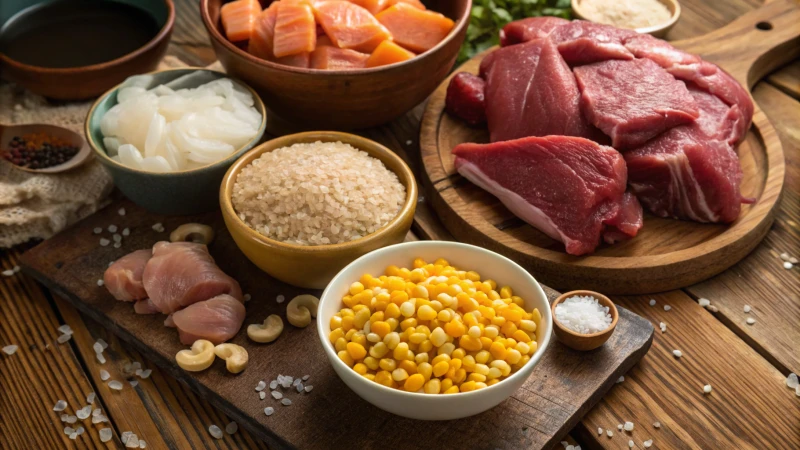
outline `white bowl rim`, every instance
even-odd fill
[[[327,285],[320,298],[320,307],[328,296],[333,295],[329,290],[348,268],[366,259],[375,256],[390,249],[402,246],[410,249],[432,245],[443,246],[445,250],[449,248],[463,248],[480,253],[491,255],[500,259],[519,270],[528,281],[532,283],[534,289],[545,301],[549,305],[550,302],[540,283],[526,270],[512,260],[498,253],[474,245],[451,241],[423,240],[421,241],[405,242],[384,247],[361,256],[343,268]],[[525,366],[512,374],[492,386],[464,393],[460,392],[454,395],[458,398],[466,398],[470,396],[487,395],[497,386],[523,377],[524,367],[526,366],[535,367],[541,359],[549,344],[553,328],[553,320],[549,306],[546,311],[540,311],[544,323],[547,327],[547,333],[543,336],[541,344],[537,342],[537,350]],[[410,399],[419,399],[426,398],[435,399],[441,396],[395,389],[366,379],[359,375],[357,379],[365,385],[391,395],[405,396]],[[352,371],[357,375],[352,368],[342,362],[334,350],[323,330],[324,325],[323,314],[318,314],[316,318],[319,337],[325,352],[332,363],[342,369]],[[446,398],[453,398],[451,394]],[[318,311],[322,310],[318,306]]]

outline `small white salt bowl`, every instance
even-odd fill
[[[420,241],[397,244],[379,249],[360,257],[340,271],[333,279],[323,293],[318,307],[317,326],[321,343],[329,360],[339,377],[359,396],[370,403],[388,412],[411,419],[428,420],[451,420],[475,415],[496,406],[514,393],[525,382],[541,359],[549,344],[553,326],[552,315],[547,297],[538,282],[524,269],[506,257],[482,248],[466,244],[443,241]],[[411,267],[414,258],[421,258],[431,262],[442,257],[461,270],[475,270],[485,279],[493,279],[500,285],[509,285],[525,302],[525,309],[529,311],[537,307],[543,317],[536,331],[538,348],[527,364],[504,380],[487,388],[464,393],[441,395],[408,392],[387,387],[363,378],[339,359],[329,339],[331,317],[343,307],[342,298],[348,291],[350,285],[366,273],[376,276],[382,275],[388,266]]]

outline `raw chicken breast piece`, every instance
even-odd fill
[[[684,83],[677,80],[657,64],[647,59],[639,59],[630,61],[612,60],[574,68],[574,72],[581,91],[581,109],[588,120],[612,138],[613,148],[626,149],[638,146],[667,130],[676,126],[693,122],[699,115],[694,99],[689,93]]]
[[[502,48],[495,51],[482,62],[480,71],[485,80],[485,95],[486,115],[492,143],[531,136],[559,135],[592,138],[598,133],[584,119],[579,106],[580,93],[575,78],[553,43],[545,39],[538,39],[526,43]]]
[[[142,314],[147,315],[160,313],[160,311],[150,299],[141,300],[137,301],[134,305],[134,311],[138,314]]]
[[[103,279],[105,285],[108,290],[117,300],[126,301],[133,301],[145,299],[149,296],[144,287],[142,280],[145,267],[152,255],[152,249],[135,251],[117,260],[105,271]]]
[[[207,300],[195,303],[170,315],[172,324],[178,328],[181,343],[188,345],[199,339],[207,339],[216,345],[224,342],[235,336],[241,327],[245,317],[245,308],[242,301],[227,294],[223,294]]]
[[[143,283],[151,301],[162,313],[169,314],[195,303],[223,294],[228,294],[237,299],[242,299],[242,293],[238,282],[223,272],[215,263],[205,245],[187,242],[158,242],[153,248],[153,256],[144,269]]]
[[[641,218],[629,218],[637,212],[635,201],[624,198],[627,176],[625,163],[620,153],[613,149],[582,138],[559,136],[525,138],[488,144],[461,144],[454,149],[455,167],[461,175],[494,195],[515,215],[554,239],[564,243],[567,253],[577,255],[591,253],[598,246],[609,223],[617,230],[630,236],[635,235],[641,225]],[[628,209],[622,213],[618,210],[624,206]]]

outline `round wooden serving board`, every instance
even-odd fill
[[[591,289],[610,294],[636,294],[657,292],[687,286],[706,279],[730,267],[750,252],[766,234],[771,224],[784,182],[784,155],[778,136],[762,110],[756,104],[752,127],[738,151],[744,176],[741,188],[743,195],[756,198],[756,204],[743,206],[739,219],[730,225],[704,224],[655,217],[646,213],[644,226],[633,240],[612,245],[601,244],[593,255],[578,257],[566,254],[562,244],[553,240],[516,217],[494,197],[471,183],[455,171],[451,150],[462,142],[488,142],[488,130],[471,128],[444,112],[447,78],[430,98],[421,126],[421,153],[425,171],[422,178],[431,202],[447,229],[459,240],[482,246],[505,255],[524,266],[543,282],[557,289]],[[725,69],[744,85],[750,87],[766,74],[800,54],[800,8],[786,0],[777,0],[741,17],[725,27],[704,36],[672,43],[677,47],[699,55]],[[458,71],[477,73],[480,62],[491,49],[465,63]]]

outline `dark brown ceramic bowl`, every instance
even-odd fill
[[[259,93],[270,111],[281,118],[304,128],[335,129],[345,130],[366,128],[386,123],[402,115],[426,99],[450,72],[466,34],[472,0],[432,0],[425,3],[430,9],[441,13],[457,22],[450,34],[434,48],[408,61],[378,68],[346,70],[322,70],[291,67],[267,61],[249,54],[224,38],[220,22],[220,7],[226,0],[201,0],[200,5],[203,22],[209,33],[217,57],[230,75],[247,83]]]
[[[141,2],[143,6],[159,6],[159,15],[165,15],[159,21],[162,25],[157,35],[142,47],[119,58],[104,63],[72,68],[49,68],[25,64],[12,59],[0,52],[0,74],[6,79],[16,83],[39,95],[58,100],[82,100],[96,97],[122,82],[131,75],[154,71],[167,50],[175,19],[175,8],[172,0],[150,0]],[[138,2],[130,2],[138,6]]]

